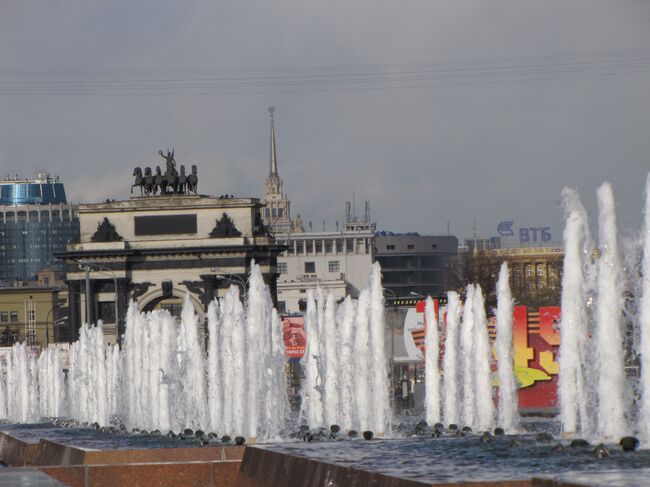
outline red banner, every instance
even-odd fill
[[[306,342],[306,334],[304,326],[304,316],[290,316],[286,317],[283,317],[283,334],[287,359],[302,358],[305,352]]]

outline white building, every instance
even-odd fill
[[[277,282],[278,306],[281,312],[291,313],[305,310],[307,289],[320,286],[325,293],[332,292],[338,301],[349,294],[356,298],[359,292],[366,284],[373,260],[373,244],[375,223],[347,223],[342,231],[334,232],[316,232],[276,235],[277,243],[286,245],[288,249],[278,256],[277,270],[279,274]]]

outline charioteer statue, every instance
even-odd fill
[[[146,167],[143,174],[141,167],[135,167],[133,173],[135,180],[131,188],[131,194],[134,188],[139,186],[142,196],[149,196],[175,194],[197,194],[198,182],[198,173],[196,164],[191,166],[191,173],[186,175],[185,166],[180,164],[180,173],[176,166],[173,147],[170,153],[168,148],[165,154],[161,149],[157,152],[165,161],[165,172],[163,175],[160,166],[156,166],[156,173],[153,175],[151,167]]]

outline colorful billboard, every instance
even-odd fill
[[[557,325],[560,319],[561,307],[541,307],[537,310],[528,310],[526,306],[516,306],[514,310],[513,336],[514,344],[513,354],[515,375],[520,385],[518,396],[520,408],[537,410],[552,409],[557,407],[557,389],[559,366],[556,359],[560,341],[559,331]]]
[[[513,314],[513,350],[514,372],[519,385],[518,398],[520,409],[543,412],[557,407],[557,387],[559,368],[556,358],[560,342],[558,326],[561,312],[561,307],[541,307],[536,310],[521,306],[515,306]],[[407,310],[404,322],[404,345],[410,359],[422,360],[424,356],[424,339],[427,325],[424,318],[424,300]],[[434,306],[438,312],[439,327],[441,331],[440,344],[444,345],[446,309],[434,300]],[[489,337],[492,342],[496,337],[495,318],[491,316],[488,320]],[[498,387],[496,355],[493,345],[494,362],[492,368],[494,372],[493,384]],[[442,349],[441,356],[445,353]]]
[[[302,358],[305,352],[306,342],[307,337],[304,326],[304,316],[287,316],[282,318],[283,322],[283,334],[285,346],[285,350],[287,359],[298,359]]]

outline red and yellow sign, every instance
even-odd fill
[[[559,331],[556,326],[560,319],[561,307],[541,307],[536,311],[529,311],[526,306],[516,306],[514,312],[513,334],[514,348],[514,371],[520,386],[518,393],[519,407],[525,409],[538,409],[553,408],[557,406],[557,389],[559,366],[556,360],[560,341]]]
[[[520,408],[531,410],[543,410],[557,407],[557,389],[559,366],[556,360],[561,337],[557,325],[560,319],[561,307],[541,307],[536,310],[530,310],[525,306],[515,306],[513,314],[513,349],[514,372],[519,384],[518,399]],[[424,353],[424,341],[427,323],[423,318],[424,327],[412,328],[410,332],[417,347]],[[436,315],[440,311],[439,321],[442,332],[440,337],[441,355],[443,355],[444,336],[446,325],[445,309],[438,306],[438,301],[434,300]],[[493,341],[496,337],[494,316],[488,319],[489,340]],[[416,304],[416,313],[424,314],[425,301]],[[494,377],[494,385],[499,385],[495,372]],[[492,368],[496,372],[496,354],[494,354],[495,362]]]

